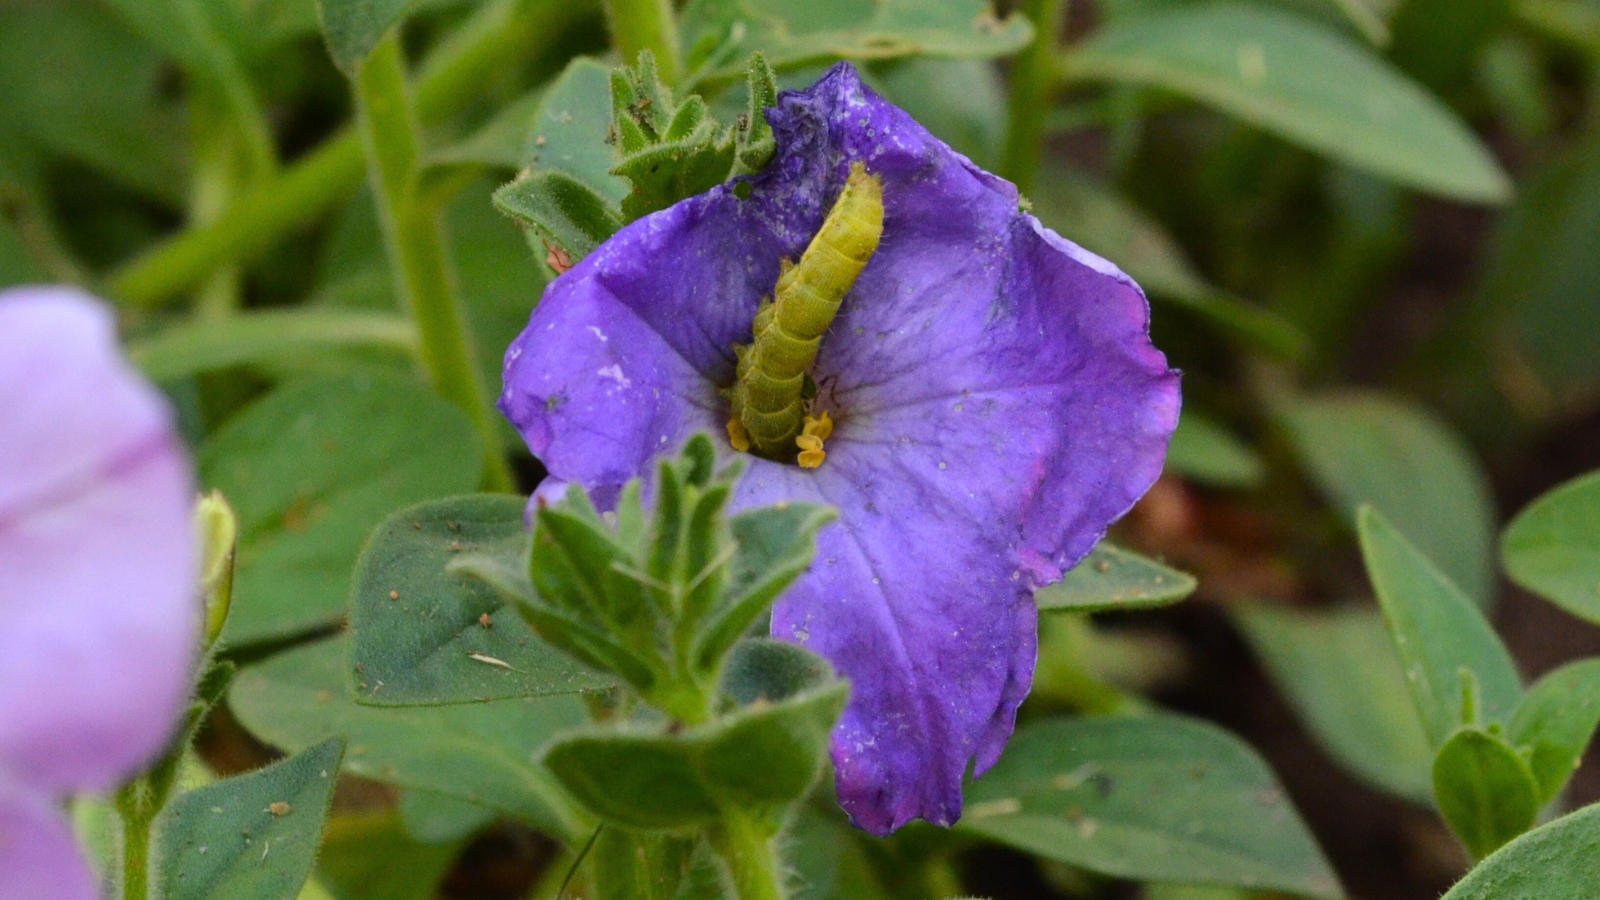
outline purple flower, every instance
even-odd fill
[[[1148,307],[1138,287],[1114,266],[1054,234],[1021,210],[1014,186],[981,170],[861,84],[852,67],[841,63],[807,91],[785,93],[769,114],[779,146],[769,170],[742,185],[724,185],[629,225],[553,283],[507,356],[501,407],[556,480],[580,483],[608,503],[620,485],[699,429],[723,436],[730,411],[720,392],[734,379],[734,343],[748,343],[759,300],[772,292],[782,259],[800,257],[857,160],[882,179],[885,221],[881,244],[850,292],[811,372],[837,425],[815,470],[753,457],[735,498],[742,507],[793,499],[832,504],[842,519],[822,532],[814,566],[774,607],[771,633],[824,654],[853,684],[851,700],[833,738],[839,800],[861,828],[885,834],[917,816],[946,825],[960,816],[962,775],[974,755],[978,774],[997,761],[1030,685],[1036,652],[1035,587],[1057,580],[1156,479],[1179,408],[1178,378],[1148,341]]]
[[[73,289],[36,287],[0,291],[0,874],[0,899],[93,900],[97,891],[57,803],[67,791],[111,789],[162,750],[186,701],[197,644],[196,551],[191,521],[193,496],[189,461],[175,433],[169,406],[118,354],[111,317],[100,303]]]

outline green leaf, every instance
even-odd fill
[[[1600,472],[1594,472],[1567,482],[1541,496],[1515,516],[1501,538],[1501,552],[1508,575],[1518,584],[1546,598],[1575,615],[1600,624]]]
[[[1145,717],[1100,717],[1036,722],[1018,730],[998,764],[969,787],[966,811],[957,827],[1049,859],[1122,878],[1241,886],[1325,898],[1343,897],[1334,873],[1266,764],[1238,738],[1202,721],[1164,714]]]
[[[829,736],[848,696],[848,684],[832,679],[827,663],[810,654],[809,664],[797,665],[795,655],[758,642],[744,653],[743,668],[767,668],[769,692],[761,689],[750,704],[728,711],[708,724],[676,732],[638,726],[586,729],[558,739],[545,753],[545,763],[578,801],[602,819],[632,828],[675,829],[712,821],[728,808],[763,817],[776,817],[813,787],[827,757]],[[759,677],[735,676],[735,682],[748,685]],[[785,687],[803,688],[783,695]]]
[[[528,150],[536,118],[544,102],[547,91],[541,87],[528,92],[500,109],[492,118],[467,137],[449,146],[430,152],[427,158],[428,165],[447,165],[474,164],[516,170],[528,165]]]
[[[1296,359],[1304,355],[1308,344],[1306,336],[1293,324],[1274,313],[1232,297],[1204,280],[1163,226],[1114,191],[1069,168],[1047,161],[1042,167],[1032,199],[1037,218],[1057,232],[1120,266],[1159,301],[1166,301],[1195,314],[1229,336],[1284,358]]]
[[[389,313],[336,312],[297,308],[293,309],[240,311],[220,321],[193,319],[129,347],[129,356],[152,380],[167,381],[215,369],[273,359],[296,353],[314,353],[356,347],[378,349],[414,357],[417,346],[416,327],[405,318]]]
[[[219,781],[186,793],[168,805],[157,819],[154,855],[155,879],[164,900],[293,900],[311,871],[322,835],[324,820],[345,748],[343,740],[330,737],[291,758],[250,773]]]
[[[327,47],[336,66],[348,76],[353,77],[369,54],[392,26],[396,25],[421,0],[317,0],[318,10]]]
[[[1515,10],[1522,21],[1552,38],[1586,52],[1592,57],[1600,57],[1600,7],[1590,0],[1523,0]]]
[[[743,707],[759,702],[774,702],[822,685],[832,677],[831,667],[821,657],[794,644],[767,638],[751,638],[739,642],[729,655],[722,675],[721,688],[724,696]]]
[[[1381,393],[1345,393],[1290,397],[1275,411],[1316,486],[1338,509],[1353,530],[1361,504],[1374,504],[1480,606],[1488,603],[1493,588],[1492,547],[1495,515],[1487,478],[1466,443],[1428,412]]]
[[[1191,97],[1332,158],[1411,187],[1465,201],[1500,203],[1511,197],[1511,181],[1475,135],[1444,104],[1360,44],[1313,20],[1261,6],[1221,5],[1178,6],[1112,24],[1066,54],[1062,64],[1068,78],[1149,85]]]
[[[627,180],[609,172],[616,162],[616,152],[607,140],[612,123],[610,68],[590,57],[579,57],[571,62],[550,88],[537,114],[521,164],[562,173],[586,185],[611,206],[617,208],[630,189]]]
[[[1507,724],[1521,699],[1520,679],[1510,655],[1481,612],[1428,559],[1373,507],[1363,507],[1359,514],[1359,536],[1367,571],[1382,607],[1417,710],[1434,747],[1442,747],[1460,727],[1480,715],[1483,722]]]
[[[0,5],[0,122],[6,130],[6,153],[16,150],[13,131],[25,138],[26,143],[81,162],[146,195],[181,209],[188,183],[185,133],[180,109],[162,97],[162,54],[130,32],[111,12],[96,3]]]
[[[1518,407],[1540,416],[1578,408],[1592,401],[1600,387],[1600,363],[1587,336],[1600,331],[1600,305],[1593,301],[1600,289],[1600,131],[1584,137],[1531,175],[1499,228],[1480,291],[1477,318],[1484,323],[1478,340],[1488,353],[1487,363],[1499,371],[1498,383]],[[1600,28],[1600,4],[1593,7]]]
[[[415,788],[401,790],[397,805],[397,812],[406,833],[417,841],[427,844],[447,844],[468,838],[498,818],[496,810],[452,796]]]
[[[1171,438],[1166,463],[1168,468],[1199,484],[1222,488],[1256,488],[1262,485],[1266,476],[1264,464],[1255,450],[1213,419],[1187,405],[1182,411],[1178,425]]]
[[[231,420],[200,448],[199,465],[204,485],[221,490],[237,512],[240,530],[235,590],[223,639],[235,645],[293,634],[334,622],[346,608],[353,563],[370,530],[394,509],[428,498],[471,491],[478,483],[482,455],[478,435],[465,414],[418,383],[392,377],[353,375],[339,378],[315,378],[284,385]]]
[[[356,690],[357,702],[383,706],[434,705],[607,689],[612,681],[578,665],[569,657],[539,640],[514,609],[504,609],[505,600],[481,581],[446,571],[449,561],[465,553],[498,553],[521,561],[527,543],[523,498],[509,495],[471,495],[426,502],[394,513],[374,531],[357,563],[351,597],[352,665],[365,689]]]
[[[1452,97],[1469,88],[1486,44],[1504,29],[1510,19],[1515,0],[1406,0],[1398,5],[1391,20],[1392,37],[1388,55],[1398,66],[1431,90]]]
[[[903,109],[936,136],[984,168],[997,168],[1004,146],[1007,118],[1007,103],[1004,83],[997,67],[991,61],[978,59],[949,59],[915,56],[875,66],[866,76],[892,102]]]
[[[1540,900],[1592,900],[1595,886],[1600,880],[1600,804],[1595,804],[1545,824],[1512,841],[1476,866],[1444,896],[1441,900],[1512,900],[1516,898],[1536,898]]]
[[[706,900],[723,896],[716,864],[704,842],[697,834],[687,836],[670,833],[630,831],[616,828],[601,828],[590,851],[594,894],[609,900]]]
[[[798,808],[783,832],[784,862],[794,874],[791,897],[795,900],[889,900],[890,896],[869,859],[859,831],[849,825],[837,807],[821,812],[815,802]]]
[[[817,531],[838,518],[836,509],[815,504],[790,502],[743,512],[729,519],[728,528],[736,547],[723,593],[709,612],[695,646],[695,656],[703,671],[713,671],[731,647],[770,606],[777,596],[807,569],[815,555]]]
[[[583,705],[572,696],[504,700],[479,704],[417,708],[382,708],[355,704],[349,681],[348,641],[338,637],[283,653],[240,674],[230,695],[230,707],[246,728],[266,742],[290,750],[312,745],[333,735],[347,735],[349,744],[344,767],[351,773],[403,787],[428,790],[492,808],[570,842],[582,843],[592,826],[571,805],[548,772],[532,760],[530,753],[553,737],[586,721]]]
[[[1541,805],[1555,798],[1576,768],[1600,721],[1600,659],[1592,658],[1569,663],[1544,676],[1530,688],[1516,710],[1508,729],[1508,736],[1513,746],[1530,751],[1529,764],[1540,789],[1539,800]]]
[[[559,172],[536,171],[522,176],[497,190],[494,195],[494,204],[545,241],[566,250],[572,263],[578,261],[619,229],[623,223],[621,213],[585,184]]]
[[[1031,42],[1033,31],[1023,14],[1013,12],[1001,21],[985,0],[822,0],[798,5],[777,0],[693,0],[683,11],[679,30],[690,66],[696,70],[689,83],[705,78],[730,79],[743,75],[742,58],[753,52],[763,52],[773,67],[780,70],[837,59],[878,60],[912,56],[957,57],[996,57],[1016,52]]]
[[[1481,859],[1533,826],[1539,809],[1539,789],[1527,762],[1513,748],[1497,735],[1474,728],[1462,728],[1440,747],[1433,769],[1434,793],[1441,813],[1475,859]]]
[[[411,838],[402,824],[400,814],[391,807],[376,811],[350,812],[334,815],[329,820],[317,866],[318,880],[339,900],[433,900],[440,882],[449,871],[464,845],[462,841],[429,844]]]
[[[1334,759],[1372,785],[1425,805],[1432,802],[1432,748],[1419,720],[1381,614],[1374,609],[1347,607],[1312,614],[1263,604],[1235,608],[1233,617],[1279,688],[1317,740]]]
[[[1103,541],[1059,581],[1036,590],[1035,599],[1040,611],[1094,612],[1150,608],[1178,602],[1193,592],[1198,584],[1192,576]]]

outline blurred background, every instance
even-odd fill
[[[1239,733],[1269,759],[1354,897],[1435,898],[1469,863],[1429,805],[1429,754],[1363,573],[1350,526],[1356,506],[1373,501],[1488,611],[1528,679],[1600,648],[1600,630],[1508,585],[1496,558],[1498,528],[1531,498],[1600,462],[1600,0],[1048,0],[987,11],[982,3],[845,0],[691,2],[682,15],[687,68],[727,122],[745,102],[742,88],[717,67],[728,21],[759,32],[787,87],[805,85],[838,54],[858,58],[871,83],[978,164],[1014,179],[1044,223],[1125,268],[1151,295],[1155,341],[1184,372],[1185,410],[1164,477],[1113,536],[1198,576],[1198,594],[1173,609],[1083,621],[1047,618],[1032,712],[1110,707],[1136,697],[1209,718]],[[172,395],[195,447],[273,384],[308,372],[414,370],[351,118],[350,87],[325,50],[313,0],[0,0],[0,283],[77,282],[117,301],[134,358]],[[598,0],[424,0],[404,31],[428,156],[422,191],[439,209],[485,381],[498,388],[500,358],[552,276],[550,253],[491,205],[490,194],[543,150],[540,116],[568,115],[543,103],[546,85],[580,54],[615,64]],[[446,897],[520,897],[552,853],[533,833],[501,825],[443,864]],[[960,860],[970,888],[996,897],[1139,896],[1141,890],[983,848]],[[222,715],[211,727],[206,758],[222,772],[250,767],[266,752]],[[242,659],[268,656],[294,633],[269,629],[232,637]],[[1593,751],[1570,791],[1571,807],[1600,800],[1600,759]],[[343,809],[394,803],[383,786],[352,781],[340,790]],[[508,428],[501,429],[526,491],[543,475]],[[919,18],[966,24],[968,43],[914,27]],[[1041,22],[1039,44],[1016,40],[1014,12]]]

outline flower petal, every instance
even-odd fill
[[[60,812],[52,808],[48,800],[28,794],[10,791],[0,784],[0,875],[0,900],[95,900],[97,895],[92,874],[78,848],[68,822]]]
[[[803,498],[837,506],[842,520],[820,534],[817,562],[773,609],[773,633],[823,652],[855,686],[833,744],[841,802],[862,827],[883,834],[917,816],[948,824],[961,812],[961,777],[974,757],[979,775],[998,758],[1031,682],[1037,633],[1031,591],[1076,563],[1158,476],[1179,405],[1178,378],[1148,341],[1148,306],[1137,286],[1114,266],[1055,235],[1021,210],[1014,187],[974,166],[861,84],[851,67],[840,65],[807,91],[786,94],[769,114],[780,148],[768,171],[751,179],[746,200],[725,185],[630,225],[551,286],[508,366],[504,408],[555,476],[609,491],[700,428],[720,434],[728,412],[716,391],[732,381],[732,343],[748,341],[751,317],[777,278],[777,260],[803,251],[856,159],[884,181],[885,223],[881,245],[844,302],[812,371],[837,424],[818,470],[754,459],[738,491],[737,507]],[[647,417],[589,374],[612,364],[646,373],[671,368],[673,375],[637,398],[650,403]],[[584,332],[625,322],[646,326],[608,354],[573,357]],[[582,397],[582,403],[548,405],[549,397]]]
[[[186,699],[197,642],[196,552],[191,520],[193,489],[187,457],[178,441],[166,401],[124,362],[117,349],[110,315],[97,301],[69,288],[25,288],[0,293],[0,449],[0,661],[0,769],[23,782],[51,790],[107,788],[161,750]]]

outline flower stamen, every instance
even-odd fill
[[[832,434],[833,424],[828,411],[824,410],[818,416],[806,415],[802,427],[802,433],[794,439],[800,450],[797,463],[803,468],[813,469],[819,467],[825,459],[824,441]]]

